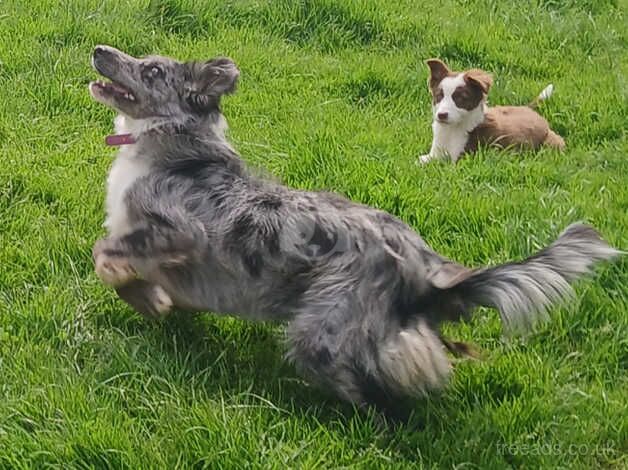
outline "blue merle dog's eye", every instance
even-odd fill
[[[150,74],[152,78],[156,78],[162,75],[163,74],[162,70],[158,67],[157,66],[153,66],[150,70]]]
[[[149,65],[144,68],[142,73],[144,78],[147,79],[152,82],[154,80],[158,78],[163,78],[164,74],[164,72],[162,68],[156,65]]]

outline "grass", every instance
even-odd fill
[[[181,0],[56,2],[4,0],[0,2],[0,415],[0,466],[4,468],[245,468],[420,467],[431,468],[625,468],[628,464],[628,296],[626,259],[600,269],[596,279],[579,284],[575,303],[553,310],[553,320],[525,339],[503,340],[496,312],[481,310],[471,323],[449,328],[452,336],[475,341],[485,352],[484,362],[461,362],[448,390],[418,402],[410,422],[389,429],[380,427],[375,413],[359,414],[300,380],[293,369],[282,362],[281,326],[206,315],[157,323],[143,321],[96,280],[89,255],[93,242],[102,235],[104,181],[113,151],[103,146],[103,136],[110,132],[112,113],[89,99],[86,84],[95,77],[88,63],[93,45],[106,42],[136,54],[160,53],[184,59],[230,55],[242,69],[241,89],[223,103],[234,143],[248,161],[295,187],[329,189],[395,214],[417,229],[437,251],[474,267],[522,257],[550,242],[568,224],[579,219],[592,222],[612,244],[627,250],[628,212],[626,0],[422,1],[243,0],[230,2]],[[557,92],[541,111],[567,140],[568,152],[514,155],[487,150],[456,165],[414,166],[415,156],[427,152],[431,137],[425,58],[440,56],[455,68],[480,67],[496,73],[492,103],[526,103],[551,81]]]

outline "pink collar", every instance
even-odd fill
[[[118,134],[116,135],[110,135],[105,138],[106,145],[111,146],[117,146],[135,144],[137,141],[132,134]]]

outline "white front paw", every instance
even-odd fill
[[[432,160],[433,157],[429,154],[427,154],[419,157],[418,163],[422,165],[426,164],[427,163]]]

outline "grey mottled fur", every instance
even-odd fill
[[[497,307],[506,326],[530,325],[548,306],[570,294],[569,282],[587,273],[595,262],[613,257],[618,252],[607,245],[593,228],[580,224],[571,225],[552,245],[527,260],[475,271],[450,261],[433,251],[413,229],[389,214],[328,193],[299,191],[250,175],[240,157],[224,137],[219,102],[221,95],[234,89],[238,74],[235,64],[224,58],[203,63],[185,64],[162,57],[135,59],[112,48],[98,47],[94,54],[94,65],[99,72],[133,93],[135,100],[118,104],[118,98],[99,97],[143,130],[136,137],[132,157],[148,162],[150,170],[133,182],[123,197],[129,228],[122,234],[111,234],[96,244],[94,251],[98,274],[135,308],[149,317],[167,312],[171,306],[190,311],[210,311],[256,319],[287,321],[288,356],[308,377],[335,391],[341,398],[360,405],[371,402],[388,403],[400,396],[420,394],[444,386],[451,368],[446,351],[463,352],[463,345],[445,340],[438,331],[443,321],[456,321],[469,315],[477,305]],[[147,68],[153,70],[151,81],[143,78]]]

